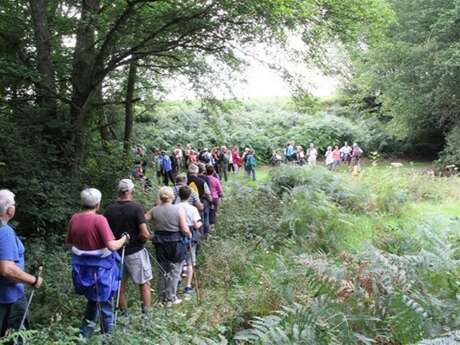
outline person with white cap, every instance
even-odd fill
[[[43,282],[42,277],[32,275],[24,271],[25,265],[24,253],[25,249],[21,241],[12,227],[9,223],[15,215],[16,209],[15,194],[6,189],[0,190],[0,338],[3,337],[8,329],[13,329],[17,330],[20,328],[21,318],[25,313],[27,308],[27,301],[24,295],[24,283],[34,288],[40,288]]]
[[[124,271],[123,275],[124,279],[121,286],[120,301],[120,308],[122,315],[127,313],[127,301],[126,297],[127,285],[127,278],[130,277],[139,288],[142,305],[142,310],[145,314],[151,306],[151,300],[150,281],[153,276],[149,255],[145,247],[145,242],[150,238],[151,234],[147,227],[143,207],[139,204],[133,201],[134,195],[134,183],[129,179],[122,179],[118,185],[118,200],[107,207],[104,213],[116,238],[120,238],[123,233],[128,233],[130,237],[129,243],[125,249]]]

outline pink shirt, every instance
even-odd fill
[[[69,221],[67,238],[66,239],[66,243],[74,246],[81,250],[93,250],[105,248],[107,242],[115,239],[107,220],[104,216],[93,213],[83,213],[75,213]]]
[[[335,161],[340,161],[340,151],[338,149],[334,149],[332,152],[334,162]]]
[[[219,198],[220,196],[223,192],[223,190],[219,179],[211,175],[208,175],[209,183],[210,183],[211,195],[213,199]]]

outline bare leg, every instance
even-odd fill
[[[150,284],[151,283],[147,282],[139,286],[140,296],[141,298],[143,311],[145,311],[150,308],[151,304],[151,295]]]
[[[128,281],[124,279],[121,285],[121,288],[119,304],[119,309],[122,310],[127,310],[127,303],[126,294],[128,285]]]
[[[187,287],[192,287],[192,282],[194,270],[193,269],[193,265],[191,264],[190,263],[187,267],[186,288]]]

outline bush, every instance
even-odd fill
[[[280,196],[297,186],[303,186],[306,192],[314,193],[321,192],[325,193],[336,205],[344,209],[355,211],[363,210],[367,208],[368,196],[365,186],[353,183],[344,179],[342,176],[331,172],[323,167],[317,167],[285,165],[271,171],[271,181],[270,185],[274,192]]]

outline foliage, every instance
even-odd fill
[[[459,33],[458,29],[459,11],[459,3],[455,0],[445,1],[441,4],[431,0],[404,1],[392,0],[390,3],[395,15],[395,22],[383,32],[384,38],[369,47],[368,51],[355,54],[353,60],[353,81],[348,87],[354,109],[358,110],[364,117],[380,123],[380,127],[390,136],[401,139],[407,144],[407,149],[399,145],[405,152],[417,153],[422,157],[441,151],[447,134],[451,142],[458,133],[454,128],[458,122],[459,96],[457,90],[459,70]],[[451,156],[451,161],[458,162],[454,151],[447,149],[443,155],[444,159]]]
[[[363,185],[356,184],[344,177],[329,171],[323,167],[317,167],[285,165],[279,169],[273,170],[271,174],[271,187],[276,194],[281,195],[286,192],[288,192],[295,187],[300,186],[305,189],[307,194],[310,193],[324,192],[329,198],[339,206],[349,210],[356,211],[365,209],[368,199],[367,192]]]
[[[255,149],[259,157],[265,159],[270,158],[273,150],[283,149],[287,141],[294,140],[305,148],[312,142],[316,144],[320,151],[324,151],[328,146],[336,144],[340,145],[345,141],[357,141],[362,145],[364,150],[372,149],[368,145],[370,138],[365,128],[353,121],[325,113],[300,113],[295,111],[294,105],[287,101],[246,101],[242,103],[236,103],[231,101],[223,102],[222,107],[210,108],[200,104],[179,102],[168,102],[160,105],[153,109],[139,109],[143,114],[139,120],[143,126],[136,126],[136,136],[140,143],[145,143],[149,148],[157,147],[165,149],[170,149],[178,143],[186,144],[191,143],[196,148],[211,147],[222,144],[235,145],[240,148],[251,147]],[[176,125],[181,121],[181,126]]]

